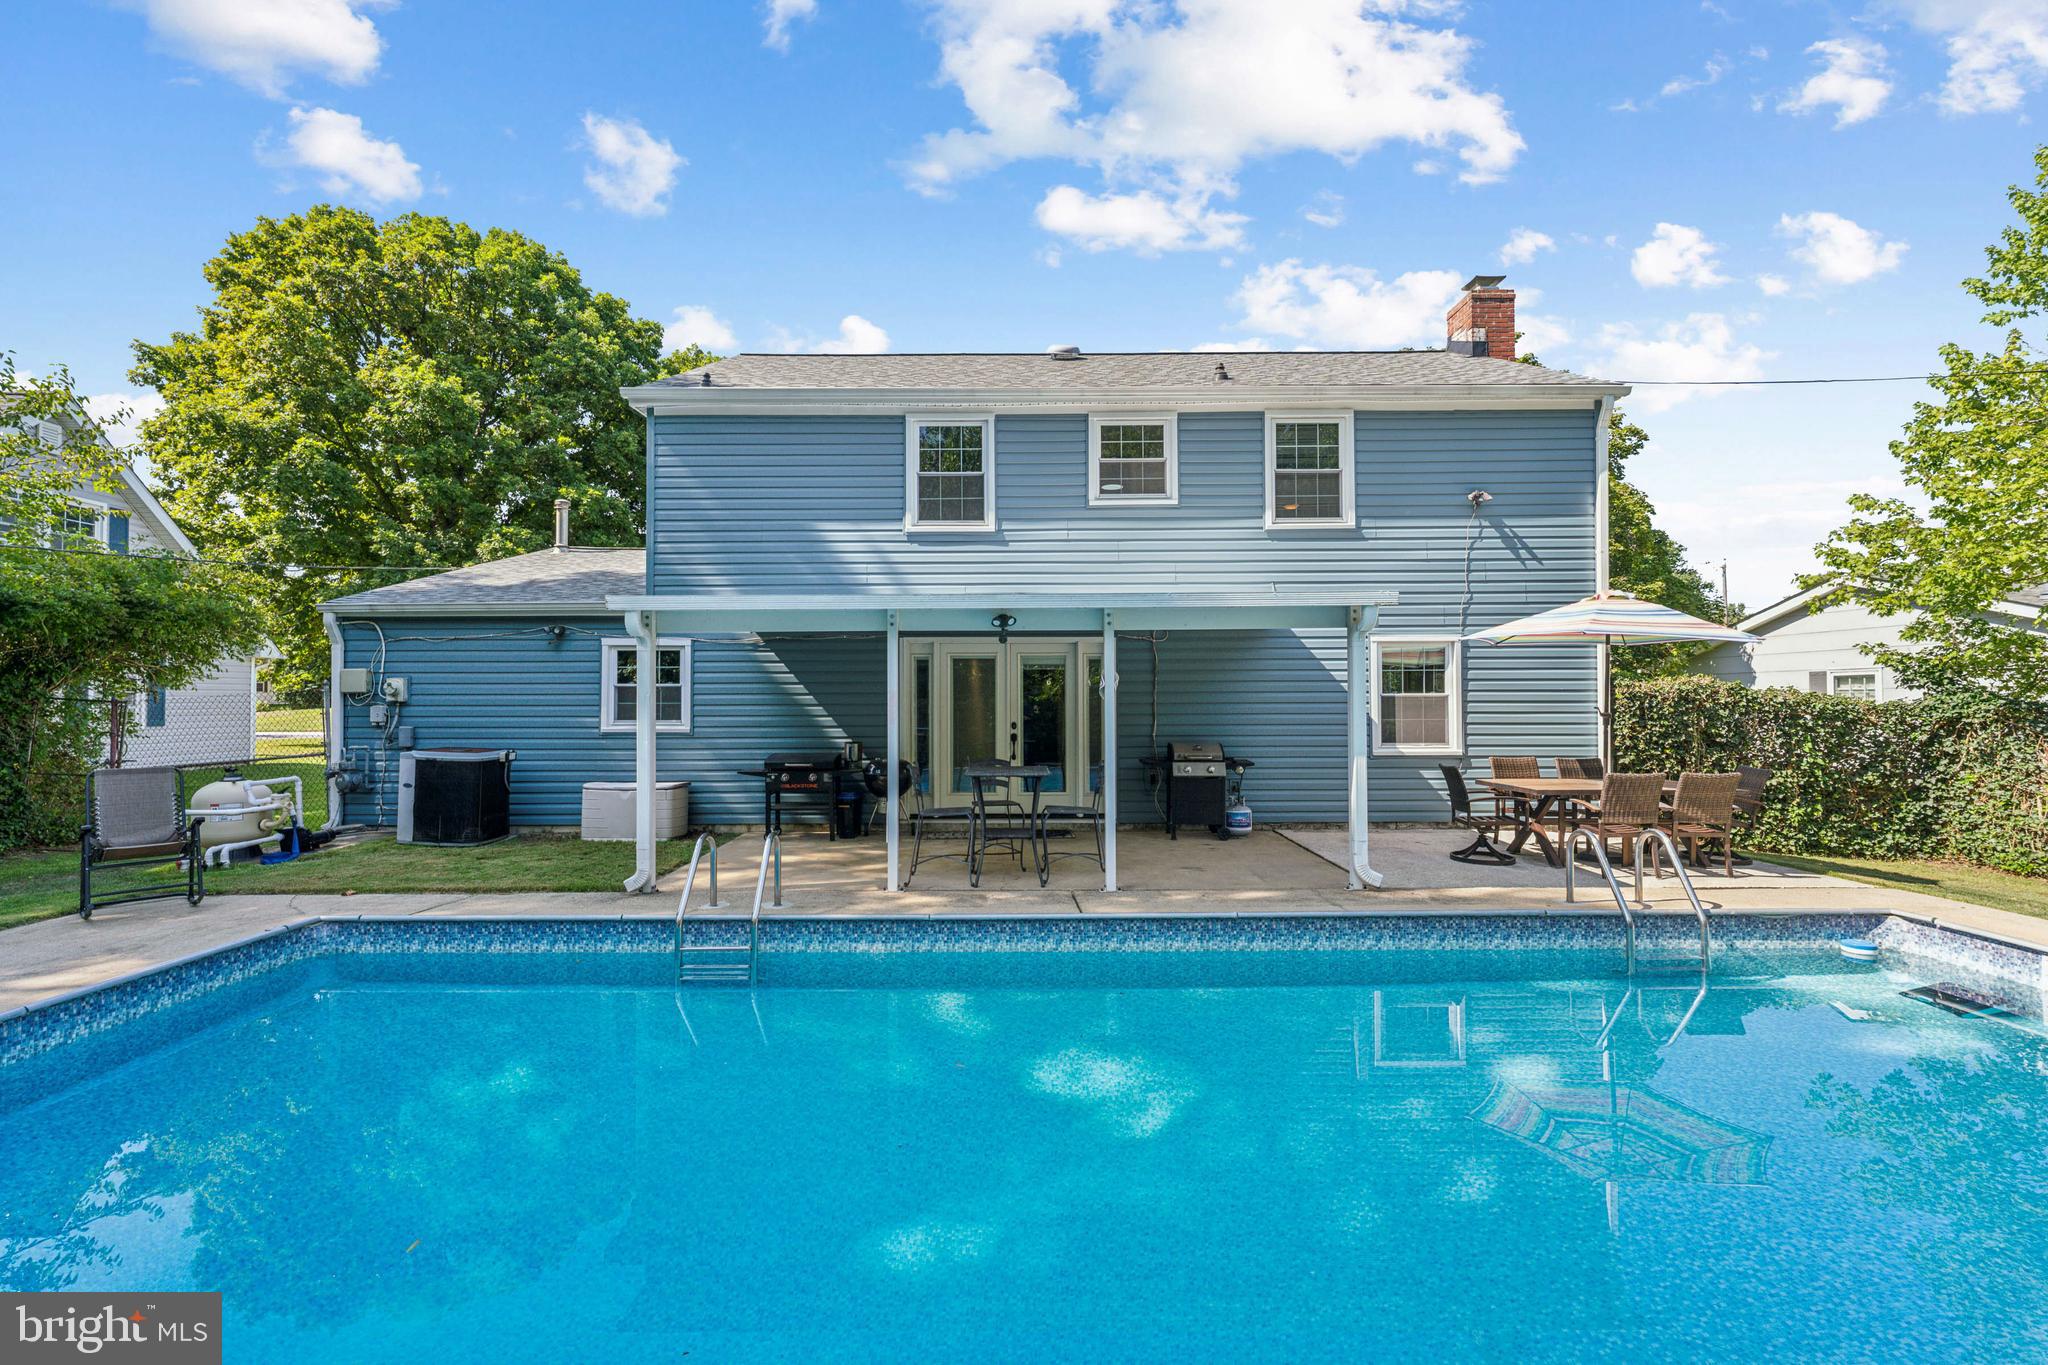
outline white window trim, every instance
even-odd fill
[[[1455,636],[1419,634],[1376,634],[1371,637],[1369,655],[1372,753],[1392,756],[1433,757],[1462,756],[1466,750],[1463,728],[1463,695],[1465,683],[1462,667],[1462,642]],[[1447,729],[1450,740],[1442,745],[1388,743],[1382,739],[1381,695],[1378,686],[1381,674],[1383,646],[1398,648],[1419,646],[1440,647],[1446,649]]]
[[[905,505],[903,526],[906,532],[933,533],[987,533],[996,531],[996,474],[995,419],[993,413],[911,413],[906,416],[905,443]],[[918,496],[919,428],[925,425],[967,426],[978,425],[983,428],[984,480],[985,484],[984,517],[980,522],[922,522],[917,519]]]
[[[1842,695],[1836,691],[1836,681],[1840,678],[1870,676],[1873,680],[1873,701],[1883,701],[1885,692],[1884,679],[1884,671],[1878,667],[1866,667],[1827,671],[1828,695],[1833,696]]]
[[[91,513],[93,518],[91,537],[104,547],[108,543],[110,507],[97,501],[80,498],[71,498],[60,512],[52,533],[59,539],[69,534],[65,529],[64,516],[65,512]]]
[[[1265,414],[1264,499],[1264,525],[1267,530],[1306,530],[1356,529],[1355,490],[1355,447],[1354,416],[1350,410],[1302,411],[1270,411]],[[1338,518],[1278,520],[1275,494],[1277,447],[1277,425],[1283,422],[1335,423],[1339,425],[1340,482],[1342,510]]]
[[[1171,412],[1117,413],[1090,413],[1089,418],[1088,500],[1089,506],[1178,506],[1178,461],[1177,414]],[[1164,495],[1137,495],[1101,492],[1102,431],[1106,425],[1137,425],[1160,424],[1164,427],[1166,490]]]
[[[616,659],[619,653],[637,650],[637,642],[629,637],[614,637],[601,640],[599,703],[600,731],[608,733],[633,733],[637,726],[632,722],[616,722],[612,718],[616,712],[613,703],[616,689]],[[682,637],[657,637],[656,649],[679,648],[682,652],[682,720],[678,722],[656,722],[656,730],[662,733],[689,733],[692,727],[693,709],[693,645],[690,639]]]

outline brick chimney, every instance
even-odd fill
[[[1509,359],[1516,358],[1515,292],[1501,287],[1505,276],[1478,275],[1467,281],[1447,315],[1447,349],[1454,354]]]

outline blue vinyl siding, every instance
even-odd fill
[[[1594,588],[1596,468],[1592,409],[1514,412],[1360,412],[1355,415],[1357,528],[1269,532],[1264,529],[1264,416],[1257,412],[1183,414],[1178,507],[1088,507],[1086,414],[999,416],[996,439],[998,527],[995,533],[904,533],[904,420],[898,415],[657,417],[651,434],[649,588],[656,593],[1035,589],[1397,591],[1401,602],[1381,614],[1382,632],[1460,634],[1582,596]],[[621,623],[602,618],[559,619],[571,632],[557,643],[534,620],[386,620],[386,673],[409,677],[414,693],[402,716],[422,745],[513,746],[515,821],[574,825],[583,782],[632,777],[631,735],[598,731],[599,639],[623,635]],[[1211,738],[1258,761],[1246,793],[1262,819],[1341,821],[1345,813],[1345,655],[1339,631],[1172,632],[1157,643],[1158,738]],[[699,639],[693,659],[692,734],[661,736],[660,777],[691,780],[693,818],[702,823],[759,820],[759,782],[734,774],[774,751],[836,748],[851,736],[876,752],[885,745],[884,653],[880,636]],[[1464,652],[1465,762],[1479,767],[1491,753],[1590,755],[1597,750],[1595,653],[1589,646],[1467,646]],[[1120,812],[1134,822],[1157,818],[1139,761],[1153,732],[1153,643],[1143,636],[1120,639]],[[1443,820],[1439,759],[1385,755],[1373,759],[1371,806],[1376,821]],[[375,666],[376,633],[344,622],[348,664]],[[347,743],[372,742],[361,707],[348,708]],[[374,800],[352,797],[349,819],[373,818]],[[1480,488],[1494,498],[1474,519],[1465,494]],[[390,819],[396,752],[387,763],[384,817]]]

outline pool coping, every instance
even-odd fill
[[[834,913],[761,916],[759,923],[792,926],[824,922],[872,926],[1036,922],[1065,926],[1087,923],[1105,926],[1200,921],[1285,920],[1401,921],[1424,920],[1555,919],[1619,921],[1620,916],[1591,906],[1584,908],[1511,909],[1461,908],[1335,912],[1269,910],[1105,913],[1084,917],[1027,912],[995,912],[953,916]],[[0,1031],[19,1020],[187,968],[277,938],[329,924],[515,924],[522,925],[622,923],[674,925],[679,918],[673,914],[618,914],[547,915],[486,914],[433,916],[368,914],[307,916],[0,1012]],[[1884,923],[1895,921],[2024,954],[2038,963],[2038,979],[2029,983],[2048,993],[2048,948],[1981,928],[1945,922],[1938,916],[1883,909],[1843,910],[1747,908],[1723,913],[1730,917],[1769,919],[1813,919],[1872,918]],[[1690,910],[1637,911],[1638,922],[1692,922]],[[747,915],[690,915],[691,924],[741,925],[750,921]]]

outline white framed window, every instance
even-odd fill
[[[654,681],[656,729],[662,732],[688,732],[691,728],[692,642],[676,637],[660,637],[656,644]],[[600,728],[604,731],[634,731],[638,713],[638,647],[631,638],[613,638],[602,641],[601,711]]]
[[[906,420],[906,530],[989,531],[995,530],[995,457],[993,416],[911,415]]]
[[[1857,700],[1874,702],[1880,700],[1880,685],[1878,672],[1874,670],[1857,670],[1853,671],[1831,672],[1828,676],[1829,692],[1834,695]]]
[[[1374,636],[1370,650],[1374,689],[1375,749],[1379,753],[1417,755],[1453,755],[1463,752],[1460,644],[1454,637]]]
[[[85,504],[70,504],[61,511],[57,534],[57,548],[64,549],[93,544],[106,544],[106,517],[100,508]]]
[[[1177,418],[1172,413],[1155,414],[1094,414],[1089,419],[1089,505],[1133,505],[1174,506],[1178,500]]]
[[[1267,413],[1266,426],[1265,524],[1268,529],[1352,527],[1355,523],[1353,418],[1350,412]]]

